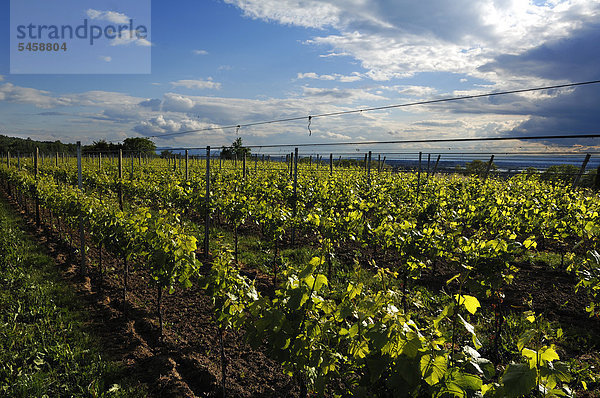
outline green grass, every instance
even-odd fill
[[[0,397],[92,397],[147,396],[142,389],[124,377],[124,369],[102,357],[99,342],[87,332],[85,326],[86,318],[81,306],[71,289],[60,277],[53,261],[23,233],[21,224],[4,201],[0,201]]]

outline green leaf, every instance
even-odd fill
[[[320,258],[318,257],[313,257],[308,264],[299,275],[298,277],[301,281],[302,280],[306,278],[312,274],[320,263]]]
[[[510,364],[507,368],[501,379],[504,391],[507,397],[519,397],[528,394],[536,385],[536,378],[537,374],[535,370],[530,368],[528,364]]]
[[[461,372],[454,372],[453,375],[452,381],[462,388],[464,390],[478,391],[481,390],[482,382],[481,378],[475,375],[470,374]]]
[[[541,360],[544,361],[549,362],[560,359],[553,346],[548,347],[544,346],[539,350]]]
[[[402,353],[410,358],[414,358],[417,354],[419,349],[423,346],[419,335],[413,332],[407,333],[407,339],[405,343],[402,348]]]
[[[522,351],[527,344],[535,337],[535,330],[531,329],[522,333],[518,341],[517,342],[517,347],[519,351]]]
[[[533,369],[537,368],[538,362],[538,354],[536,351],[526,348],[525,347],[522,351],[522,355],[526,357],[528,359],[530,368]]]
[[[535,316],[531,315],[530,315],[526,317],[526,321],[527,319],[530,323],[534,323],[535,321]]]
[[[433,359],[428,353],[422,357],[420,361],[420,365],[421,375],[429,385],[434,385],[438,383],[444,376],[447,370],[447,359],[443,356],[438,356]]]
[[[536,238],[534,237],[529,237],[523,242],[523,246],[527,249],[533,248],[534,250],[537,246],[537,244],[534,239]]]
[[[315,279],[315,283],[314,290],[317,292],[319,292],[323,286],[327,286],[328,284],[327,278],[325,275],[321,274],[317,274],[317,275]]]
[[[365,358],[369,351],[368,343],[367,342],[363,340],[358,341],[354,340],[350,345],[350,354],[356,358],[361,358],[359,359]]]
[[[469,295],[458,295],[458,294],[454,296],[455,300],[458,301],[459,305],[464,305],[468,312],[472,313],[470,314],[475,314],[477,308],[481,307],[481,306],[477,298],[474,297]]]
[[[474,326],[469,323],[459,314],[457,314],[459,318],[462,322],[465,328],[470,334],[475,335],[475,330]]]
[[[359,329],[358,324],[359,323],[356,323],[352,325],[352,326],[349,330],[349,337],[352,338],[357,334]]]

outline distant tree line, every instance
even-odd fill
[[[34,152],[36,147],[40,149],[40,151],[49,153],[55,152],[76,153],[76,144],[67,144],[63,143],[59,140],[55,141],[37,141],[30,138],[25,139],[21,138],[5,136],[6,135],[0,135],[0,152],[3,153],[11,152],[12,154],[23,153],[30,153]]]
[[[72,155],[76,153],[77,149],[76,144],[70,143],[63,143],[59,140],[55,141],[39,141],[29,138],[25,139],[0,135],[0,153],[5,153],[10,152],[13,154],[21,153],[25,154],[34,152],[36,147],[43,153],[63,153]],[[136,152],[140,152],[147,155],[154,155],[156,152],[156,145],[149,138],[134,137],[136,138],[127,138],[121,143],[110,143],[103,139],[92,143],[91,145],[82,145],[82,153],[115,152],[121,149],[125,152],[131,151]]]
[[[539,170],[534,167],[529,167],[522,172],[531,175],[538,175],[541,180],[550,181],[555,183],[568,184],[572,184],[576,177],[580,171],[580,167],[572,164],[562,164],[558,165],[553,165],[542,171]],[[480,160],[474,160],[471,162],[467,162],[464,167],[459,165],[455,167],[455,172],[467,175],[484,175],[488,167],[488,163]],[[600,178],[598,175],[598,170],[593,169],[586,172],[582,175],[578,185],[589,188],[600,189]],[[490,172],[497,170],[497,166],[492,162],[490,168]]]

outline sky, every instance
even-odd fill
[[[600,79],[600,1],[584,0],[430,0],[417,2],[410,0],[181,0],[174,2],[151,0],[64,1],[73,20],[115,22],[135,16],[147,7],[148,34],[145,38],[103,43],[87,50],[86,61],[64,58],[58,67],[48,58],[11,65],[16,45],[9,1],[0,4],[0,117],[0,134],[43,140],[80,141],[87,145],[103,139],[115,143],[130,137],[152,137],[158,147],[195,147],[228,145],[238,136],[251,145],[318,143],[329,142],[592,133],[600,131],[600,85],[494,97],[325,118],[312,118],[309,132],[308,115],[459,96]],[[522,148],[554,148],[567,145],[585,150],[600,143],[572,139],[567,142],[512,143]],[[221,129],[217,127],[304,116],[306,120],[249,127]],[[31,12],[31,20],[39,25],[62,15],[59,9]],[[161,135],[206,128],[216,129],[180,135]]]

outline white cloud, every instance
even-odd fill
[[[500,54],[519,54],[550,41],[570,35],[585,24],[597,22],[600,12],[600,2],[585,0],[555,0],[542,3],[519,0],[483,0],[475,2],[471,0],[414,2],[409,0],[396,1],[358,0],[348,2],[342,7],[335,0],[226,0],[241,9],[246,17],[311,28],[334,29],[334,33],[314,37],[305,43],[323,47],[326,52],[321,56],[330,57],[349,55],[358,60],[367,71],[366,76],[380,81],[411,76],[420,72],[448,72],[465,74],[498,82],[504,82],[511,77],[478,71],[479,67],[488,63]]]
[[[181,80],[169,83],[176,87],[184,87],[190,89],[217,89],[217,90],[221,88],[221,83],[213,82],[210,78],[207,80]]]
[[[389,99],[383,96],[371,93],[367,90],[363,89],[351,89],[329,88],[321,88],[302,86],[303,94],[308,97],[318,98],[322,100],[330,101],[334,100],[338,101],[344,100],[352,102],[358,100],[370,100],[374,101],[381,100],[385,100]]]
[[[112,61],[112,57],[110,56],[99,56],[99,59],[105,62],[110,62]]]
[[[341,140],[349,140],[353,137],[350,137],[350,136],[337,133],[329,132],[327,132],[324,134],[323,135],[329,138],[331,138]]]
[[[39,108],[51,108],[57,106],[70,104],[70,100],[66,98],[61,98],[53,97],[50,92],[31,88],[16,86],[10,83],[6,83],[0,86],[0,101],[5,101],[19,103],[31,104]]]
[[[136,30],[124,30],[113,39],[110,40],[110,46],[116,46],[134,44],[138,46],[148,47],[153,45],[152,43],[144,37],[146,35],[145,32],[140,32]]]
[[[319,80],[332,81],[336,80],[342,82],[352,82],[359,81],[363,78],[359,72],[353,72],[349,75],[344,75],[336,73],[332,74],[327,74],[319,75],[313,72],[306,73],[297,73],[297,79],[315,79]]]
[[[425,98],[430,97],[437,93],[437,89],[433,87],[426,86],[412,85],[396,85],[394,86],[380,86],[381,89],[386,90],[397,92],[403,96],[407,96],[421,98]]]
[[[327,2],[310,0],[306,1],[301,1],[293,0],[285,1],[271,0],[267,1],[259,0],[225,0],[226,3],[233,4],[237,6],[243,10],[245,15],[249,17],[269,21],[276,21],[283,24],[314,28],[323,28],[329,26],[337,26],[341,22],[339,18],[340,10],[337,5],[331,4]]]
[[[129,23],[130,18],[127,15],[113,11],[101,11],[93,9],[87,9],[86,13],[88,17],[94,20],[104,20],[112,23],[119,24],[124,24]]]
[[[135,131],[143,135],[148,136],[175,133],[193,130],[198,130],[206,128],[214,128],[219,126],[210,123],[206,123],[186,116],[177,115],[173,115],[170,117],[166,117],[162,114],[161,114],[146,121],[143,121],[134,127]],[[223,133],[218,129],[216,130],[210,130],[212,135],[218,135]]]
[[[192,53],[196,55],[208,55],[208,51],[204,50],[194,49],[196,50],[192,50]]]

